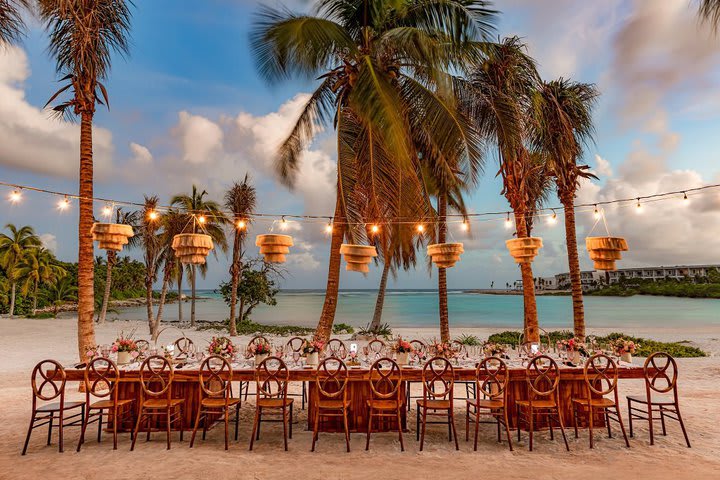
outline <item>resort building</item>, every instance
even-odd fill
[[[583,289],[590,289],[607,283],[612,284],[618,283],[622,279],[660,280],[667,279],[681,280],[687,278],[692,279],[705,277],[714,269],[720,270],[720,264],[703,265],[658,266],[620,269],[608,272],[596,271],[581,271],[581,280]],[[554,282],[549,281],[549,277],[536,279],[536,289],[569,289],[571,285],[569,273],[562,273],[554,276]]]

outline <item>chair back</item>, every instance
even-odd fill
[[[171,389],[174,376],[174,369],[171,362],[163,356],[157,355],[153,355],[145,359],[141,365],[139,373],[142,390],[144,395],[152,398],[156,398],[165,395],[170,399],[172,391]]]
[[[414,339],[409,342],[417,353],[418,357],[422,358],[426,355],[427,351],[427,346],[424,342],[420,340]]]
[[[646,360],[643,367],[647,392],[649,397],[651,392],[655,392],[661,395],[672,391],[676,396],[678,374],[676,361],[672,356],[664,352],[657,352],[650,355]]]
[[[597,354],[590,357],[585,363],[583,370],[585,382],[590,394],[604,396],[616,391],[618,380],[618,373],[617,366],[613,359],[604,354]]]
[[[273,356],[269,356],[262,361],[256,368],[255,372],[257,397],[282,399],[286,398],[289,379],[289,370],[286,364],[281,358]]]
[[[120,377],[119,370],[115,363],[108,358],[102,357],[95,357],[87,364],[84,374],[84,382],[87,399],[91,396],[102,398],[108,397],[115,393],[116,387]]]
[[[139,352],[140,356],[144,356],[148,351],[150,348],[150,343],[146,340],[142,339],[140,340],[136,340],[135,342]]]
[[[182,337],[177,339],[174,343],[175,351],[176,356],[180,355],[184,355],[186,356],[191,353],[195,352],[195,347],[194,343],[190,338],[186,337]]]
[[[453,400],[454,384],[454,368],[449,360],[444,357],[434,357],[425,364],[422,371],[423,397],[425,399]]]
[[[209,397],[214,397],[218,398],[223,397],[227,399],[230,397],[230,389],[232,382],[232,376],[233,374],[232,367],[229,361],[220,355],[211,355],[202,361],[199,371],[199,382],[202,392]]]
[[[54,360],[47,359],[38,363],[34,368],[31,375],[31,382],[33,393],[33,408],[34,410],[38,400],[45,402],[53,401],[58,398],[60,403],[64,404],[64,399],[66,380],[66,372],[60,363]]]
[[[316,386],[321,397],[328,398],[337,398],[341,396],[346,397],[346,387],[349,380],[349,374],[346,364],[340,358],[334,357],[327,357],[318,365],[316,373]]]
[[[458,340],[453,340],[451,343],[451,348],[455,351],[458,356],[460,356],[463,354],[467,353],[467,348],[465,344]]]
[[[335,338],[336,339],[330,339],[325,346],[326,354],[329,354],[329,356],[336,357],[345,358],[347,354],[347,349],[343,341],[339,339]]]
[[[559,368],[556,362],[551,358],[545,355],[540,355],[533,358],[529,363],[526,369],[526,379],[530,394],[530,398],[537,397],[547,397],[552,395],[556,392],[559,382]]]
[[[246,353],[250,354],[251,350],[252,347],[257,345],[260,344],[265,344],[270,345],[270,343],[267,339],[267,338],[261,335],[257,335],[253,337],[252,337],[248,343],[246,351]]]
[[[305,340],[301,337],[297,336],[290,338],[286,344],[286,345],[292,353],[293,352],[298,352],[302,353],[301,351],[304,341]]]
[[[372,394],[372,399],[384,399],[397,398],[402,380],[402,373],[400,368],[396,362],[389,358],[385,357],[379,359],[372,364],[369,374],[369,383]]]
[[[493,356],[485,358],[476,366],[476,375],[477,391],[483,394],[485,397],[493,400],[500,397],[504,398],[506,393],[509,381],[509,377],[507,365],[502,359]]]
[[[375,338],[369,342],[368,345],[369,350],[374,354],[379,355],[384,355],[386,347],[386,343],[382,340],[378,338]]]

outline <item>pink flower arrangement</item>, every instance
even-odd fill
[[[448,359],[453,358],[457,355],[457,351],[452,347],[452,345],[446,342],[433,342],[431,346],[430,346],[432,353],[436,356],[448,358]]]
[[[627,354],[635,354],[636,350],[641,346],[630,340],[627,340],[623,338],[618,338],[611,343],[614,352],[618,355]]]
[[[411,353],[415,350],[411,343],[406,341],[399,337],[398,337],[397,341],[391,347],[394,352],[399,353]]]
[[[488,342],[483,345],[483,351],[486,355],[490,356],[503,355],[506,353],[506,348],[503,344]]]
[[[219,337],[212,337],[212,338],[207,348],[207,352],[211,355],[217,355],[221,356],[225,358],[232,358],[235,352],[234,346],[232,342],[228,337],[221,336]]]
[[[136,343],[130,336],[125,336],[122,332],[119,337],[114,341],[111,348],[113,352],[128,352],[132,353],[135,352],[137,357],[138,351],[139,350]]]
[[[267,355],[271,354],[272,348],[270,344],[262,341],[257,342],[249,346],[249,353],[252,355]]]
[[[302,347],[302,352],[305,354],[318,353],[322,351],[324,347],[324,342],[315,339],[311,340],[304,339]]]
[[[574,338],[566,339],[559,340],[556,344],[558,349],[562,349],[569,352],[579,351],[583,352],[585,349],[585,343],[581,342],[579,338],[575,337]]]
[[[91,360],[96,357],[100,356],[100,347],[98,346],[91,346],[93,347],[89,347],[86,353],[87,359]]]

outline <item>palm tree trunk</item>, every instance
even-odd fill
[[[177,287],[178,293],[178,319],[179,323],[183,323],[183,317],[182,296],[183,270],[183,265],[178,260],[178,283]]]
[[[439,306],[440,334],[442,342],[450,342],[449,315],[448,309],[447,286],[447,274],[445,268],[438,268],[438,284]],[[438,235],[438,243],[445,243],[447,226],[446,222],[447,208],[447,199],[445,191],[441,191],[438,197],[438,212],[439,216]]]
[[[328,273],[325,299],[322,311],[315,334],[318,340],[325,342],[329,339],[331,334],[337,305],[341,261],[340,248],[344,236],[345,224],[345,220],[342,215],[340,194],[338,190],[338,195],[336,199],[336,205],[334,217],[334,227],[332,232]]]
[[[14,315],[15,302],[16,298],[16,283],[12,281],[11,288],[11,292],[10,309],[9,311],[10,319],[12,319]]]
[[[381,324],[382,314],[384,303],[388,275],[390,268],[390,261],[386,258],[385,258],[376,304],[372,321],[370,326],[370,330],[377,331]]]
[[[566,240],[572,293],[573,312],[574,332],[575,336],[581,338],[584,342],[585,334],[585,324],[582,285],[576,233],[575,216],[573,201],[574,195],[563,195],[561,201],[564,207],[565,225]]]
[[[111,289],[112,281],[112,271],[115,261],[116,255],[114,251],[107,251],[106,276],[106,280],[102,306],[100,316],[98,320],[98,324],[103,324],[106,319],[106,315],[110,298]]]
[[[153,337],[159,330],[161,321],[164,308],[164,306],[172,272],[173,261],[167,261],[164,268],[163,282],[159,301],[157,314],[155,319]]]
[[[195,308],[196,304],[195,300],[196,294],[196,266],[192,264],[191,269],[191,324],[190,322],[191,327],[194,327],[196,323]]]
[[[523,288],[524,310],[524,320],[525,340],[531,342],[539,342],[538,316],[532,268],[531,263],[521,263],[520,266]],[[518,238],[528,238],[527,225],[524,218],[524,212],[514,211],[517,235]]]
[[[148,320],[148,324],[151,335],[153,332],[154,321],[153,302],[153,295],[152,297],[153,289],[152,275],[149,271],[146,275],[145,283],[146,291],[146,311]],[[148,266],[148,270],[153,267]]]
[[[84,359],[89,348],[96,345],[94,327],[94,261],[93,240],[91,232],[93,220],[93,163],[92,124],[93,116],[92,112],[84,111],[81,115],[79,191],[78,262],[78,351],[80,362]]]
[[[241,270],[240,260],[241,240],[241,233],[236,230],[234,234],[234,238],[232,260],[230,271],[231,277],[231,291],[230,308],[229,331],[229,336],[237,336],[236,315],[237,293],[239,278]]]
[[[33,295],[33,303],[32,312],[33,316],[37,314],[37,307],[38,287],[38,282],[37,278],[34,282]]]

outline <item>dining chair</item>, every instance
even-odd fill
[[[404,444],[402,432],[402,426],[401,411],[404,407],[404,400],[401,393],[402,377],[402,371],[395,361],[386,356],[375,361],[370,368],[368,380],[370,391],[370,397],[366,402],[368,410],[368,421],[366,435],[366,451],[369,449],[373,418],[395,418],[397,422],[397,429],[402,452],[404,449]]]
[[[329,354],[329,356],[344,358],[347,354],[347,349],[345,343],[339,339],[335,338],[329,340],[325,346],[326,355]]]
[[[130,419],[132,426],[133,408],[134,400],[129,398],[125,399],[118,399],[119,390],[117,386],[120,378],[120,373],[116,364],[110,359],[103,357],[96,357],[87,364],[84,374],[84,386],[86,395],[85,408],[80,438],[77,447],[78,453],[84,443],[86,430],[89,424],[98,422],[97,441],[100,442],[103,426],[103,416],[106,416],[108,424],[112,420],[113,442],[113,449],[117,450],[117,436],[118,424]],[[100,399],[93,402],[93,398]]]
[[[162,431],[157,426],[161,418],[165,417],[165,428],[167,439],[167,449],[171,449],[171,432],[173,424],[179,423],[180,441],[182,441],[184,428],[183,413],[184,399],[173,398],[174,369],[170,360],[161,355],[153,355],[145,359],[141,365],[139,375],[141,390],[141,394],[137,420],[134,436],[131,445],[131,452],[135,446],[143,419],[146,419],[146,441],[149,441],[152,429],[152,419],[156,422],[156,431]]]
[[[590,449],[594,447],[593,433],[595,412],[599,410],[603,414],[609,438],[612,438],[610,419],[620,424],[627,448],[631,447],[629,442],[619,408],[618,385],[618,372],[616,363],[608,356],[604,354],[597,354],[590,357],[585,363],[583,369],[583,374],[585,382],[585,396],[580,398],[576,397],[572,398],[575,438],[578,438],[578,414],[580,409],[587,413],[587,423],[589,431]],[[606,397],[611,394],[611,398]]]
[[[543,416],[547,419],[550,432],[550,439],[554,439],[552,424],[554,420],[559,426],[568,452],[569,448],[564,428],[563,420],[559,407],[559,384],[560,378],[558,365],[553,359],[545,355],[538,355],[531,359],[526,368],[527,400],[516,400],[516,406],[518,443],[521,439],[521,422],[524,421],[529,430],[529,450],[533,451],[534,415]]]
[[[509,428],[507,409],[509,374],[506,363],[498,357],[489,357],[484,359],[477,365],[475,379],[476,385],[475,390],[478,394],[478,398],[466,400],[466,441],[469,441],[469,426],[472,421],[475,425],[474,436],[474,450],[477,450],[479,423],[497,424],[497,440],[501,443],[501,424],[504,426],[510,451],[514,451]],[[494,421],[483,421],[479,418],[483,415],[494,417]]]
[[[150,348],[150,345],[149,341],[142,339],[138,340],[136,340],[135,343],[138,349],[139,357],[142,358],[146,355]]]
[[[203,360],[200,367],[198,376],[199,390],[198,408],[190,443],[190,448],[193,447],[201,419],[203,423],[202,439],[205,440],[207,429],[211,421],[211,416],[221,416],[224,420],[224,428],[225,450],[228,450],[229,411],[234,408],[235,412],[235,438],[237,442],[240,407],[240,398],[232,398],[232,391],[231,387],[233,374],[232,367],[228,360],[218,355],[211,355]]]
[[[302,356],[302,347],[304,343],[304,338],[297,336],[290,338],[286,344],[286,351],[291,355],[294,353],[298,353]],[[301,397],[301,409],[304,410],[307,397],[307,383],[304,381],[301,382],[302,388],[301,393],[289,393],[286,395],[293,397]]]
[[[283,428],[284,449],[288,451],[288,425],[289,427],[289,438],[292,438],[293,405],[294,399],[286,397],[289,379],[289,369],[283,360],[277,357],[271,356],[263,360],[257,367],[255,371],[256,395],[256,412],[250,442],[249,450],[253,449],[254,441],[260,438],[260,426],[262,422],[282,422]],[[262,419],[265,412],[272,415],[280,415],[281,419]]]
[[[23,449],[22,455],[26,454],[32,430],[48,424],[47,445],[51,445],[52,429],[57,427],[59,438],[59,452],[64,452],[64,427],[73,426],[81,426],[85,411],[85,402],[75,401],[69,402],[65,400],[66,372],[60,363],[54,360],[47,359],[40,362],[35,366],[31,374],[31,383],[33,394],[31,419]],[[76,408],[80,408],[80,413],[74,413]],[[72,415],[66,417],[66,411]],[[57,425],[53,424],[57,418]]]
[[[252,355],[248,352],[250,352],[252,347],[259,344],[270,344],[267,338],[261,335],[256,335],[250,339],[247,345],[245,355]],[[249,395],[249,391],[250,381],[246,382],[241,381],[239,385],[240,389],[240,397],[244,396],[244,400],[247,401]]]
[[[426,343],[421,340],[414,339],[409,342],[413,347],[413,348],[416,353],[419,360],[423,360],[427,353],[427,347]],[[417,381],[406,381],[406,397],[407,411],[410,412],[412,399],[422,398],[422,396],[411,396],[411,389],[413,384],[420,384],[423,382]]]
[[[315,403],[312,446],[311,451],[315,452],[315,446],[319,433],[320,417],[342,417],[347,452],[350,452],[350,435],[348,425],[348,412],[350,405],[347,395],[347,386],[349,379],[348,368],[341,358],[334,357],[326,357],[317,367],[315,380],[317,391],[317,398]]]
[[[633,426],[633,419],[648,420],[650,441],[650,445],[654,445],[654,422],[660,420],[663,437],[667,434],[665,418],[677,421],[680,425],[687,447],[692,448],[689,439],[680,411],[677,382],[678,378],[677,363],[672,356],[664,352],[657,352],[650,355],[644,363],[643,367],[646,391],[645,397],[639,396],[627,396],[629,416],[630,437],[634,437]]]
[[[372,353],[376,356],[382,357],[386,352],[386,348],[387,346],[384,340],[378,338],[374,338],[368,343],[368,347],[371,353]]]
[[[416,426],[416,435],[420,441],[420,451],[423,451],[426,428],[426,424],[447,424],[449,441],[454,439],[456,450],[459,450],[454,418],[453,398],[454,392],[454,369],[449,360],[443,357],[434,357],[425,364],[422,371],[423,398],[417,400]],[[428,422],[427,415],[448,417],[446,421]]]

